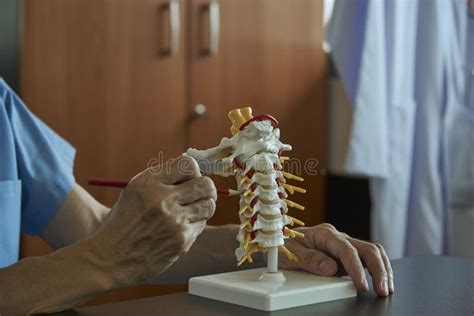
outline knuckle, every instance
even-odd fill
[[[191,234],[188,228],[183,224],[178,224],[177,226],[177,230],[176,235],[178,240],[180,244],[184,245],[187,244],[191,237]]]
[[[314,237],[314,241],[317,247],[320,247],[328,242],[334,235],[331,231],[323,227],[321,227],[317,226],[317,229],[315,230]]]
[[[211,190],[215,190],[215,186],[213,181],[210,177],[204,176],[202,177],[204,182],[208,189],[209,188]]]
[[[205,199],[207,200],[203,200],[199,205],[199,213],[206,215],[207,218],[211,218],[214,213],[216,206],[214,200],[210,199]]]
[[[310,266],[314,263],[317,258],[316,257],[316,253],[314,252],[309,251],[305,253],[302,258],[302,262],[304,266]]]
[[[377,272],[376,272],[379,278],[384,280],[388,280],[388,275],[386,271],[381,267],[379,267]]]
[[[200,173],[198,164],[197,163],[195,159],[189,156],[180,156],[177,162],[177,166],[190,173],[193,175],[197,175]]]
[[[374,243],[374,244],[379,250],[379,251],[383,253],[384,252],[385,252],[383,245],[379,243]]]
[[[317,239],[321,241],[328,241],[334,238],[339,238],[338,232],[334,229],[334,227],[330,224],[324,225],[326,224],[322,224],[317,226],[318,228],[315,234],[316,234]]]
[[[372,255],[376,255],[376,256],[380,255],[380,251],[378,247],[375,245],[371,243],[367,243],[365,247],[367,252]]]
[[[346,233],[341,232],[339,233],[340,235],[343,239],[347,239],[352,238]]]
[[[358,253],[356,249],[351,245],[346,245],[341,252],[341,257],[351,258],[359,256],[358,255]]]
[[[214,200],[212,199],[208,199],[207,202],[207,208],[211,215],[211,217],[214,212],[216,208],[216,204]]]
[[[205,176],[199,178],[199,182],[202,187],[203,190],[207,192],[210,192],[215,191],[215,187],[214,183],[209,177]]]
[[[151,175],[150,177],[150,173],[145,170],[138,174],[133,177],[128,183],[126,187],[127,191],[131,189],[136,191],[140,188],[148,185],[150,181]]]
[[[327,223],[323,223],[319,225],[321,228],[334,232],[336,232],[337,231],[335,227],[331,224]]]
[[[214,185],[214,181],[210,180],[212,179],[208,177],[202,177],[201,176],[200,181],[202,188],[202,190],[208,195],[212,197],[213,197],[217,194],[216,191],[216,186]]]
[[[158,215],[162,219],[159,224],[166,227],[175,234],[181,234],[185,232],[187,228],[186,225],[188,222],[187,217],[183,210],[179,208],[173,207],[174,208],[169,208],[165,211]]]
[[[172,198],[168,198],[157,201],[157,203],[158,207],[154,208],[155,212],[160,212],[171,215],[176,213],[174,211],[175,207],[175,200]]]
[[[183,226],[185,223],[184,217],[182,214],[178,213],[171,212],[167,212],[160,216],[162,216],[162,220],[160,224],[164,225],[166,227],[174,234],[178,235],[182,233],[184,229]]]
[[[206,223],[201,223],[203,224],[196,224],[195,226],[197,230],[197,235],[200,235],[204,230],[206,226]]]

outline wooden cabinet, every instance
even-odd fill
[[[208,32],[209,17],[205,14],[209,0],[195,0],[190,2],[190,30],[191,42],[189,62],[190,93],[189,112],[198,104],[206,105],[206,115],[192,121],[187,130],[189,134],[189,146],[205,148],[217,145],[222,136],[230,136],[230,125],[226,114],[234,108],[251,105],[255,113],[269,113],[280,121],[281,139],[293,146],[293,151],[288,154],[295,159],[294,170],[297,162],[303,174],[304,164],[317,160],[318,164],[313,170],[317,175],[304,174],[307,193],[294,198],[308,209],[298,216],[311,225],[319,223],[323,220],[323,178],[319,172],[325,169],[325,57],[322,47],[323,38],[321,1],[309,0],[232,0],[219,2],[220,20],[219,45],[215,54],[203,54],[203,48],[208,47],[207,41],[201,42],[204,33]],[[238,207],[236,198],[221,198],[212,223],[237,222],[236,212]],[[235,187],[235,179],[226,180],[215,178],[219,185]]]
[[[75,171],[77,182],[84,185],[87,176],[118,177],[127,178],[146,168],[149,160],[163,155],[164,159],[179,155],[189,146],[203,148],[216,145],[221,137],[231,135],[227,112],[236,107],[252,105],[255,113],[270,113],[280,120],[282,140],[295,148],[290,155],[300,161],[300,168],[311,158],[313,175],[304,175],[308,193],[294,198],[308,207],[300,217],[311,225],[323,221],[324,194],[325,142],[326,119],[325,110],[325,57],[322,47],[322,0],[176,0],[170,1],[157,0],[23,0],[21,72],[20,88],[22,97],[33,111],[77,148]],[[212,224],[238,222],[236,198],[220,198]],[[98,199],[110,206],[119,194],[116,189],[86,187]],[[47,251],[30,238],[23,243],[23,255],[39,254]],[[234,179],[216,179],[219,185],[235,187]],[[193,113],[197,104],[205,105],[206,113],[200,116]]]
[[[185,149],[186,124],[185,55],[183,31],[179,35],[179,49],[173,54],[160,53],[168,44],[160,40],[165,32],[163,20],[169,12],[165,11],[166,1],[95,0],[26,0],[24,4],[23,48],[21,74],[21,95],[33,111],[77,148],[75,171],[77,181],[84,186],[88,176],[128,178],[147,167],[148,160],[164,153],[166,159],[178,155]],[[98,199],[110,205],[115,201],[118,189],[87,187]],[[180,30],[184,29],[185,13],[183,0],[178,20]]]

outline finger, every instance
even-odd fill
[[[186,225],[185,235],[186,243],[183,249],[183,254],[187,253],[190,249],[196,240],[197,238],[202,232],[206,226],[206,221],[199,221],[201,222],[197,222],[191,223]]]
[[[192,157],[186,156],[181,156],[168,160],[167,162],[156,167],[157,168],[150,167],[149,170],[158,177],[161,182],[165,184],[177,184],[182,183],[191,179],[201,176],[198,164]]]
[[[379,248],[385,267],[387,273],[388,279],[388,288],[390,293],[394,293],[394,283],[393,270],[389,259],[384,248],[381,244],[376,243],[375,245]]]
[[[378,295],[382,296],[386,296],[389,294],[388,285],[388,276],[382,256],[380,251],[378,247],[371,243],[348,237],[348,239],[353,246],[357,249],[360,255],[365,263],[367,267],[368,271],[372,277],[372,281],[374,289]]]
[[[202,199],[210,199],[217,200],[217,194],[216,189],[214,183],[210,178],[201,176],[185,182],[175,186],[177,197],[178,204],[182,205],[186,205]]]
[[[316,226],[317,231],[313,235],[315,239],[314,242],[317,248],[322,251],[326,252],[337,258],[339,258],[344,267],[344,268],[351,277],[358,289],[365,292],[368,291],[368,284],[363,266],[357,251],[354,246],[335,229],[331,225],[327,226]]]
[[[214,200],[209,198],[209,199],[200,200],[190,204],[183,206],[185,216],[191,224],[192,223],[206,221],[212,217],[215,211],[216,205]]]
[[[206,221],[200,221],[192,224],[194,227],[196,234],[196,238],[202,233],[205,228],[207,224]]]
[[[299,261],[296,265],[299,269],[302,269],[311,273],[324,276],[333,276],[337,272],[338,268],[337,263],[333,259],[321,252],[317,250],[307,248],[298,243],[294,243],[290,250],[298,257]]]

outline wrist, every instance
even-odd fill
[[[79,261],[94,279],[99,290],[108,291],[129,285],[128,279],[126,276],[125,270],[115,257],[112,249],[102,242],[100,236],[95,235],[94,237],[88,238],[76,243],[79,256]]]
[[[52,282],[57,286],[64,289],[69,285],[74,285],[57,294],[38,306],[33,312],[48,312],[61,310],[73,307],[94,297],[120,287],[121,285],[113,269],[110,269],[110,264],[100,256],[99,250],[93,239],[85,239],[43,257],[37,258],[42,261],[42,265],[50,271],[65,271],[61,273],[63,280],[59,280]]]
[[[121,286],[114,273],[108,270],[107,262],[102,260],[97,254],[93,240],[86,239],[44,256],[26,258],[11,266],[0,270],[0,294],[0,313],[19,315],[55,312],[71,308],[91,298]]]

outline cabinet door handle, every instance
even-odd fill
[[[215,55],[218,51],[219,40],[220,26],[220,13],[219,4],[217,0],[213,0],[204,6],[204,10],[208,10],[209,19],[208,24],[209,22],[209,47],[203,50],[203,54],[208,55]]]
[[[178,52],[180,35],[180,7],[179,0],[170,0],[164,7],[165,10],[168,11],[169,17],[169,47],[161,50],[161,54],[170,56],[174,55]]]
[[[207,109],[205,105],[203,104],[198,104],[195,106],[194,113],[194,117],[196,118],[200,118],[206,116]]]

